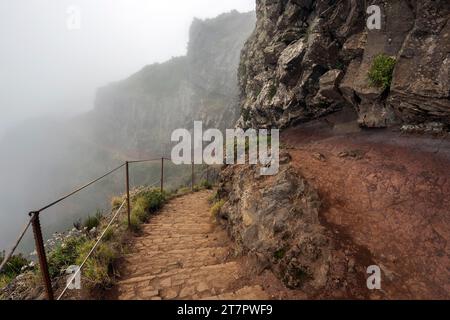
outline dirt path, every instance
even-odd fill
[[[154,216],[144,227],[143,234],[136,238],[133,244],[133,252],[125,257],[121,269],[122,277],[118,283],[116,290],[118,299],[130,300],[139,299],[149,300],[170,299],[241,299],[248,300],[269,298],[260,285],[251,285],[243,280],[245,272],[241,263],[232,257],[231,242],[224,230],[215,225],[211,216],[208,198],[212,193],[211,191],[201,191],[171,200],[158,215]]]
[[[410,298],[417,299],[426,298],[449,299],[450,293],[450,140],[446,139],[416,135],[406,135],[390,130],[379,130],[338,134],[317,123],[306,127],[290,129],[283,133],[282,141],[288,146],[294,164],[309,182],[317,188],[325,205],[321,213],[322,223],[369,250],[373,259],[383,269],[383,297],[392,298]]]

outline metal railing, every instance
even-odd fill
[[[46,295],[48,300],[54,300],[54,292],[52,286],[49,270],[40,220],[41,213],[92,185],[99,181],[125,167],[126,198],[115,214],[110,222],[85,259],[84,264],[94,251],[106,231],[111,225],[126,202],[128,228],[130,228],[131,222],[130,187],[130,164],[149,162],[161,161],[160,177],[159,181],[161,193],[164,191],[164,161],[171,161],[169,159],[162,157],[158,158],[127,161],[115,168],[69,193],[37,210],[29,212],[30,219],[19,236],[9,252],[5,257],[0,266],[0,271],[2,270],[13,255],[28,229],[32,227],[37,255],[38,257],[41,274],[45,289]],[[193,162],[191,164],[191,190],[194,190],[195,182],[195,166]],[[209,181],[209,171],[207,168],[206,173],[206,180]],[[58,299],[60,299],[66,291],[66,287]]]

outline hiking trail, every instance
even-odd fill
[[[135,238],[132,245],[133,251],[125,256],[121,268],[121,277],[116,285],[117,298],[123,300],[198,299],[262,300],[270,298],[260,285],[251,285],[245,278],[244,266],[237,258],[233,258],[232,243],[225,230],[217,225],[211,215],[208,197],[212,195],[212,191],[206,190],[189,194],[170,200],[157,215],[153,216],[148,223],[144,225],[142,234]]]

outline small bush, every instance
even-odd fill
[[[219,200],[218,193],[217,191],[215,192],[210,196],[208,197],[208,201],[210,204],[214,204],[215,202]]]
[[[193,190],[195,192],[196,192],[200,191],[201,187],[198,185],[194,185]]]
[[[111,245],[104,243],[100,243],[87,261],[83,268],[83,277],[87,278],[91,284],[91,285],[105,287],[109,286],[112,282],[110,275],[110,271],[113,262],[118,256],[118,254]],[[78,247],[76,253],[78,257],[75,262],[76,266],[81,264],[87,256],[96,242],[92,240],[93,241],[88,241]]]
[[[29,261],[20,254],[18,255],[13,255],[6,264],[2,271],[1,270],[0,275],[2,275],[9,278],[14,278],[21,273],[21,270],[23,267],[28,265]],[[0,254],[0,263],[3,262],[4,257],[4,253]]]
[[[135,204],[141,205],[145,211],[149,211],[151,213],[156,211],[160,209],[164,203],[166,199],[166,194],[157,189],[152,189],[154,190],[144,191],[142,192],[137,195],[136,196],[134,200]]]
[[[28,265],[29,261],[20,254],[18,255],[13,255],[6,264],[2,271],[0,271],[0,289],[5,287],[21,273],[23,267]],[[0,253],[0,263],[2,263],[5,256],[4,253]]]
[[[122,197],[113,197],[111,201],[111,206],[113,210],[117,210],[122,204],[124,200],[124,198]]]
[[[211,210],[211,214],[213,217],[217,217],[220,212],[222,208],[225,203],[225,202],[223,199],[218,201],[212,206]]]
[[[213,188],[212,184],[208,181],[206,180],[202,180],[201,184],[200,185],[202,188],[210,190]]]
[[[84,222],[83,225],[89,230],[96,228],[99,226],[101,221],[102,215],[101,211],[98,210],[95,215],[96,216],[88,216]]]
[[[138,198],[134,204],[132,208],[131,215],[135,217],[142,223],[146,222],[148,217],[148,213],[146,209],[146,200],[143,198]]]
[[[190,193],[191,191],[191,189],[187,187],[184,187],[180,188],[177,192],[177,193],[182,195],[185,194]]]
[[[113,228],[109,228],[105,233],[103,237],[104,241],[109,241],[114,240],[116,235],[114,230]]]
[[[0,289],[1,289],[7,286],[13,279],[14,278],[1,274],[0,275]],[[0,295],[0,300],[2,300],[2,298]]]
[[[84,246],[86,242],[88,242],[87,238],[83,236],[84,237],[78,237],[70,238],[65,241],[59,245],[52,251],[48,254],[48,260],[49,272],[51,277],[55,277],[60,275],[64,273],[69,266],[74,265],[78,257],[77,253],[80,247]]]
[[[132,232],[137,233],[141,231],[142,227],[141,228],[142,223],[139,218],[135,215],[131,214],[130,217],[130,221],[129,230]],[[122,220],[122,225],[125,226],[126,230],[128,227],[128,219],[126,215]]]
[[[396,59],[383,54],[379,54],[381,55],[376,56],[373,62],[368,74],[370,83],[372,86],[381,87],[385,90],[390,88],[392,80],[393,73],[396,63]]]
[[[130,230],[133,232],[138,232],[141,230],[141,226],[142,222],[139,219],[139,218],[134,215],[131,215],[130,218]],[[128,223],[128,221],[126,217],[124,220],[124,224],[127,225]]]

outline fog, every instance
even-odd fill
[[[213,17],[221,13],[236,9],[241,12],[254,10],[254,0],[166,0],[162,1],[148,0],[13,0],[0,0],[0,7],[0,137],[8,129],[26,119],[47,114],[72,115],[92,108],[96,88],[106,83],[126,77],[149,63],[165,61],[171,57],[185,54],[188,37],[189,26],[194,17],[202,18]],[[73,16],[72,6],[80,13],[79,28],[67,27]]]
[[[97,89],[109,83],[126,78],[147,65],[186,54],[190,26],[194,18],[211,18],[234,9],[243,12],[254,10],[254,0],[166,0],[162,1],[144,0],[0,0],[0,225],[0,250],[9,248],[25,221],[29,210],[36,209],[115,166],[120,160],[113,151],[101,149],[90,141],[83,124],[84,114],[94,108],[94,100]],[[113,188],[93,190],[63,207],[55,208],[55,215],[63,216],[61,211],[92,210],[112,192],[122,192],[123,177],[120,173],[110,181]],[[30,248],[31,238],[28,234],[26,250]],[[47,218],[47,225],[60,223]],[[80,14],[74,23],[74,11]],[[66,214],[66,223],[72,218]]]

